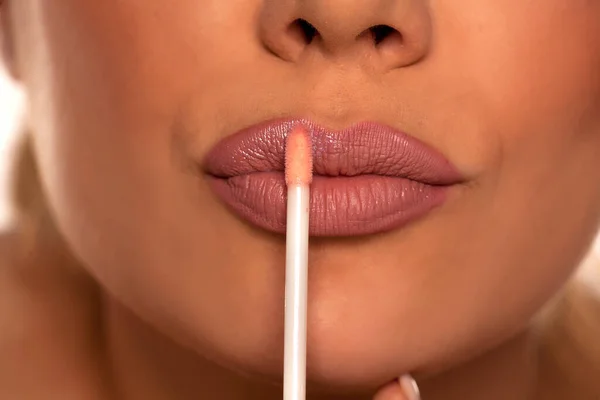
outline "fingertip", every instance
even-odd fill
[[[398,382],[399,386],[407,399],[408,400],[419,400],[421,399],[420,395],[420,391],[418,386],[416,382],[412,376],[407,374],[402,376],[398,378]]]
[[[403,390],[398,381],[394,381],[386,385],[379,390],[376,394],[373,400],[410,400],[406,396]]]

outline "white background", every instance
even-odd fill
[[[22,112],[23,96],[17,85],[12,82],[0,67],[0,228],[5,226],[10,220],[10,214],[6,198],[10,175],[7,167],[11,164],[11,160],[13,152],[12,149],[14,145],[16,128]],[[590,263],[591,268],[583,268],[584,275],[593,281],[597,283],[600,289],[600,275],[598,267],[595,263]],[[597,240],[595,248],[596,252],[600,254],[600,240]]]

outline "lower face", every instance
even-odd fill
[[[23,0],[13,2],[19,72],[29,93],[42,179],[57,222],[73,250],[112,296],[170,336],[193,345],[198,353],[235,368],[280,379],[282,357],[285,238],[244,221],[221,202],[200,165],[218,142],[244,128],[275,118],[304,118],[334,131],[370,120],[401,130],[443,154],[465,178],[461,183],[448,188],[444,203],[398,229],[356,237],[313,237],[310,243],[308,360],[310,380],[331,386],[369,388],[408,371],[438,372],[502,342],[526,326],[536,312],[560,288],[584,254],[596,231],[600,198],[600,130],[600,3],[580,0],[466,0],[459,3],[431,1],[428,9],[403,24],[427,26],[425,56],[409,65],[391,67],[378,64],[377,58],[360,57],[360,51],[374,51],[369,46],[327,37],[308,44],[302,57],[284,61],[278,53],[266,50],[262,28],[289,16],[318,21],[342,4],[331,1],[331,10],[314,0],[293,3],[252,0],[181,0],[174,6],[158,0],[133,1]],[[328,33],[340,33],[363,15],[376,15],[366,24],[388,23],[376,8],[350,1],[352,13],[333,13]],[[396,3],[417,8],[422,6],[417,0]]]

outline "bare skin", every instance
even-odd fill
[[[103,302],[101,291],[89,277],[81,273],[80,269],[55,236],[35,236],[31,241],[30,232],[3,235],[0,240],[1,268],[0,337],[4,356],[0,368],[0,392],[3,396],[37,400],[59,396],[64,399],[114,400],[136,398],[141,395],[149,399],[190,398],[192,386],[202,390],[203,397],[214,393],[214,398],[258,399],[265,398],[265,390],[246,383],[241,392],[225,398],[222,386],[229,372],[215,373],[215,369],[190,358],[167,339],[137,323],[131,324],[137,318],[129,318],[129,332],[137,332],[136,343],[126,351],[121,347],[107,345],[111,339],[111,321],[106,317],[110,310]],[[599,367],[580,360],[577,351],[588,351],[560,337],[562,344],[559,349],[578,364],[571,370],[561,370],[543,350],[543,337],[532,329],[492,352],[427,382],[423,387],[426,398],[440,398],[446,400],[470,398],[504,399],[522,393],[514,399],[560,400],[574,396],[579,399],[594,399],[598,390],[596,378]],[[405,395],[397,384],[392,383],[379,388],[374,396],[342,397],[346,399],[405,400]],[[119,368],[109,359],[137,355],[138,365],[132,366],[129,372],[118,375]],[[598,313],[600,306],[591,296],[587,301],[595,305],[584,310],[589,313]],[[122,378],[134,376],[128,389],[118,386]],[[158,376],[160,384],[156,386],[146,373]],[[272,399],[280,399],[280,389],[273,389]],[[310,398],[338,399],[329,395]],[[573,331],[581,321],[574,321]],[[156,352],[159,345],[165,352]],[[154,370],[148,366],[163,366]],[[146,344],[142,339],[151,339]]]
[[[397,386],[386,384],[410,372],[422,383],[424,400],[546,400],[561,392],[591,398],[591,385],[557,380],[544,357],[536,323],[540,310],[561,292],[587,251],[597,231],[600,214],[600,179],[590,179],[600,168],[600,3],[586,0],[471,0],[460,2],[405,0],[181,0],[175,5],[161,1],[4,0],[5,63],[27,91],[34,152],[49,212],[25,254],[5,257],[2,302],[0,347],[8,349],[14,362],[0,366],[6,396],[36,399],[73,393],[73,399],[280,399],[284,239],[241,222],[216,199],[196,166],[218,141],[247,126],[275,117],[304,117],[336,130],[367,119],[392,125],[435,147],[454,163],[465,178],[443,206],[405,229],[368,237],[319,239],[311,243],[309,373],[310,399],[401,399]],[[313,24],[320,35],[310,43],[292,27],[299,17]],[[398,32],[379,44],[363,33],[382,24]]]
[[[200,390],[203,398],[228,398],[249,400],[280,397],[281,388],[273,387],[271,397],[265,397],[265,389],[248,383],[226,395],[222,384],[232,381],[229,373],[191,359],[167,339],[154,332],[150,332],[141,324],[129,316],[129,332],[136,332],[135,342],[126,352],[122,347],[106,345],[112,338],[109,332],[113,326],[107,315],[111,310],[102,303],[101,291],[89,277],[80,273],[72,258],[62,250],[62,244],[51,240],[34,241],[25,258],[14,250],[21,248],[19,234],[5,234],[0,241],[1,266],[0,339],[4,355],[0,367],[0,392],[4,397],[36,400],[57,397],[67,400],[113,400],[137,398],[156,399],[190,398],[193,388]],[[563,400],[572,396],[579,399],[594,399],[598,390],[596,378],[599,367],[580,361],[572,343],[562,345],[578,364],[571,375],[559,369],[543,352],[541,335],[532,329],[492,352],[448,373],[440,375],[422,385],[425,398],[439,398],[445,400],[460,400],[465,398],[499,400],[512,396],[516,399],[533,400]],[[406,400],[405,394],[397,383],[390,383],[378,389],[374,396],[311,396],[311,399]],[[109,359],[134,356],[138,359],[128,360],[129,372],[123,371]],[[131,380],[127,387],[118,387],[124,376]],[[600,307],[595,301],[595,307],[587,311],[599,311]],[[159,378],[159,386],[150,376]],[[569,376],[575,376],[577,382],[570,381]]]

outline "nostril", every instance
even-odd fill
[[[368,30],[374,41],[376,46],[382,45],[386,41],[402,42],[402,34],[395,29],[387,25],[377,25],[372,27]]]
[[[285,61],[296,61],[304,51],[308,45],[312,43],[320,34],[314,26],[304,19],[296,19],[294,20],[282,21],[282,25],[271,23],[261,23],[260,30],[261,44],[269,53]]]
[[[306,44],[310,44],[319,33],[315,27],[307,21],[303,19],[297,19],[292,23],[288,29],[293,33],[300,36]]]

